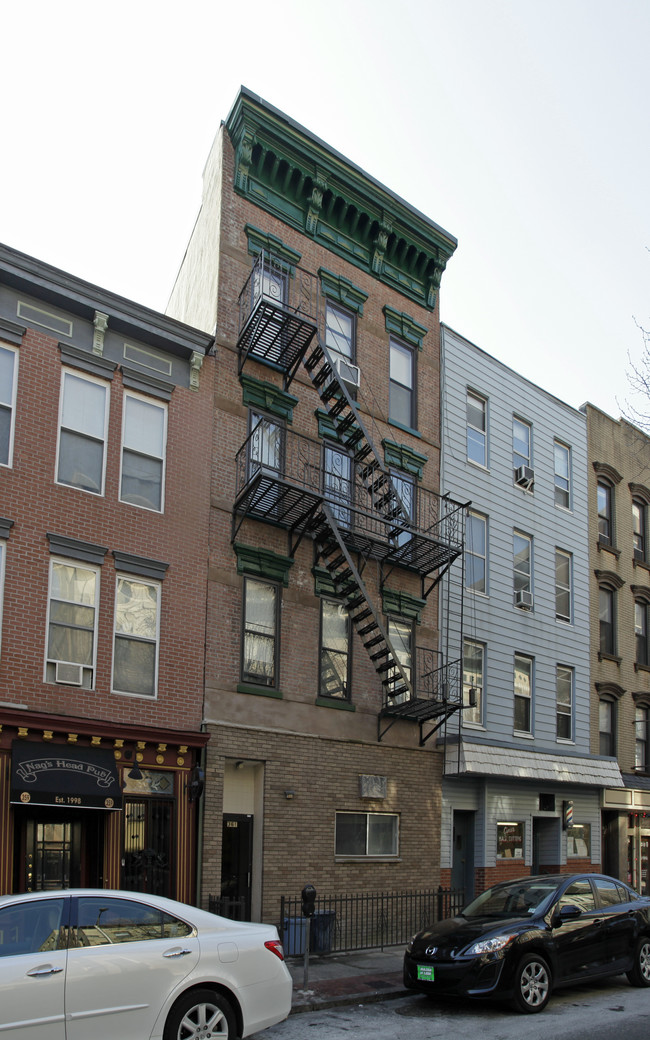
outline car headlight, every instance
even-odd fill
[[[515,939],[515,935],[511,934],[503,934],[487,939],[478,941],[469,948],[467,952],[470,955],[478,955],[488,953],[502,951],[509,943]]]

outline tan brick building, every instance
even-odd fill
[[[623,419],[615,420],[592,405],[587,404],[589,507],[589,536],[591,571],[592,753],[617,757],[626,788],[603,791],[603,868],[627,881],[643,893],[650,894],[650,656],[648,638],[650,615],[650,440],[641,430]]]
[[[192,901],[196,896],[198,767],[207,736],[201,731],[209,486],[208,465],[213,374],[212,337],[0,245],[0,612],[2,639],[0,659],[0,892],[87,885],[140,889]]]
[[[207,756],[202,893],[240,900],[245,914],[277,921],[280,895],[296,895],[308,881],[321,893],[391,890],[438,885],[441,756],[434,733],[461,704],[461,643],[450,645],[446,611],[462,612],[462,586],[463,508],[438,496],[440,443],[438,284],[456,243],[449,234],[289,118],[243,88],[206,161],[201,209],[169,304],[171,315],[217,334],[204,723],[211,737]]]

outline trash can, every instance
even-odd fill
[[[335,910],[317,910],[311,920],[311,926],[310,947],[312,952],[317,953],[327,953],[331,951],[334,925],[336,914]]]
[[[284,918],[284,950],[286,956],[302,956],[305,951],[306,918],[302,917],[295,918]]]

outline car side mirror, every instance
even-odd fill
[[[556,907],[552,917],[552,922],[555,927],[560,926],[563,922],[576,919],[581,916],[582,910],[574,904],[565,904],[558,910]]]

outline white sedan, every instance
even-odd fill
[[[97,889],[72,889],[0,897],[0,1040],[120,1040],[202,1040],[244,1037],[286,1019],[291,1007],[292,983],[275,926],[234,922],[184,904],[145,894]]]

